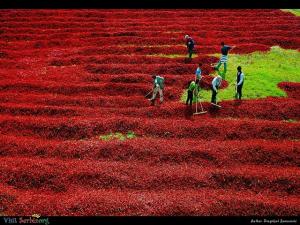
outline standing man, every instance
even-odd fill
[[[244,81],[244,74],[243,74],[241,66],[238,66],[237,68],[237,72],[236,87],[236,91],[237,91],[236,95],[236,99],[237,99],[241,100],[242,94],[242,89]]]
[[[186,44],[189,56],[189,59],[193,58],[192,57],[194,47],[195,43],[194,41],[190,36],[186,35],[185,36]]]
[[[215,77],[212,81],[212,86],[211,88],[212,92],[211,103],[215,104],[216,105],[217,105],[216,98],[218,91],[219,87],[220,88],[222,80],[222,77],[219,75]]]
[[[190,102],[190,106],[192,105],[193,97],[194,95],[198,95],[199,89],[199,79],[196,79],[196,81],[191,81],[188,87],[188,93],[186,103],[187,106],[188,104],[188,102]]]
[[[152,76],[153,80],[153,94],[151,99],[148,99],[151,101],[151,105],[154,105],[155,99],[158,92],[159,92],[160,98],[160,103],[164,102],[163,101],[163,96],[164,82],[164,78],[158,75],[154,75]]]
[[[234,46],[228,46],[224,44],[226,43],[222,42],[221,43],[221,53],[222,55],[219,62],[218,62],[217,66],[214,67],[215,70],[219,71],[221,64],[225,64],[224,65],[223,79],[225,79],[225,75],[227,71],[228,52],[232,49],[236,47]],[[219,75],[221,75],[220,72]]]
[[[199,79],[198,80],[200,81],[202,77],[201,75],[202,73],[201,69],[202,63],[199,63],[197,68],[195,72],[195,80]]]

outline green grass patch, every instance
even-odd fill
[[[108,135],[100,135],[99,138],[100,140],[105,141],[111,141],[116,140],[125,141],[127,139],[132,139],[137,137],[135,133],[133,131],[129,131],[125,134],[123,134],[119,132],[107,134]]]
[[[175,45],[141,45],[137,46],[136,44],[121,44],[116,46],[121,47],[139,47],[143,48],[148,47],[171,47]],[[180,44],[179,46],[181,46]]]
[[[183,58],[188,57],[188,54],[183,55],[185,54],[152,54],[150,55],[146,55],[148,56],[155,57],[170,58]],[[198,56],[197,54],[193,54],[192,57],[193,58],[199,57]]]
[[[292,123],[296,123],[299,122],[295,119],[286,119],[288,120],[284,120],[284,122]]]
[[[168,34],[171,33],[182,33],[182,31],[178,30],[172,30],[174,31],[169,31],[163,32]]]
[[[282,9],[282,11],[289,12],[290,12],[295,15],[298,16],[300,16],[300,9]]]
[[[287,95],[284,91],[277,87],[277,84],[284,81],[289,82],[300,82],[300,52],[296,50],[286,50],[276,46],[268,52],[256,52],[244,55],[232,54],[229,55],[228,64],[228,69],[226,75],[226,79],[230,85],[225,89],[219,91],[217,97],[217,101],[228,100],[234,99],[237,67],[240,65],[245,75],[245,79],[243,89],[243,99],[251,99],[264,98],[269,96],[284,97]],[[210,101],[211,95],[211,90],[200,90],[201,101]],[[181,98],[182,101],[185,101],[187,97],[187,90],[185,90]],[[219,56],[217,53],[213,56]],[[222,70],[223,66],[219,69]]]

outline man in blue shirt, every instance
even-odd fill
[[[200,63],[199,62],[198,67],[195,72],[195,80],[198,80],[196,79],[201,80],[202,76],[201,77],[202,72],[201,69],[202,63]]]

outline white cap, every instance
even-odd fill
[[[187,35],[185,35],[185,39],[186,39],[190,36]]]

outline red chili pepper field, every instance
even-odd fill
[[[213,108],[207,100],[203,104],[206,114],[194,116],[195,104],[190,109],[180,99],[189,81],[193,79],[198,62],[202,62],[202,89],[209,89],[214,71],[210,64],[218,62],[221,41],[237,46],[229,54],[245,55],[255,52],[267,52],[274,46],[300,52],[300,18],[288,12],[277,10],[95,10],[0,10],[0,215],[31,215],[35,213],[43,215],[239,215],[300,215],[300,83],[287,80],[276,85],[288,95],[284,97],[268,96],[264,98],[220,101],[221,109]],[[164,104],[152,106],[145,96],[152,88],[152,74],[158,74],[165,77]],[[191,35],[196,42],[195,55],[192,61],[185,60],[187,53],[184,38],[186,34]],[[232,84],[226,80],[222,86],[224,90]],[[229,64],[235,69],[237,65],[229,59]],[[263,82],[263,76],[257,83]]]

